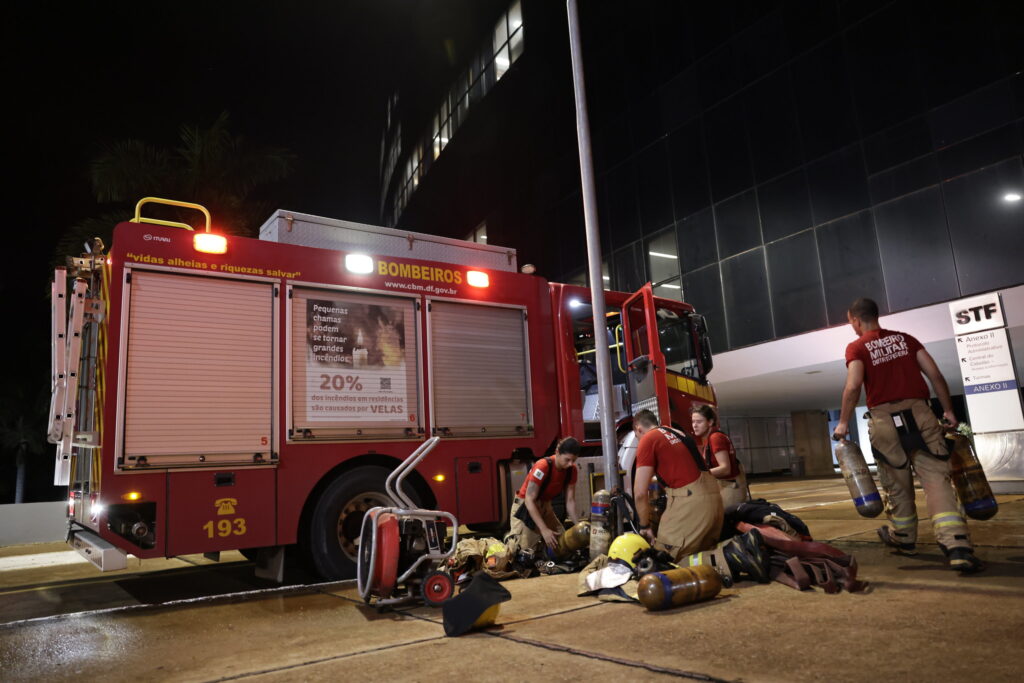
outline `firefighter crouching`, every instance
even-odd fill
[[[866,389],[869,412],[869,437],[876,459],[879,477],[886,494],[886,512],[892,524],[878,530],[881,540],[901,554],[916,555],[917,525],[913,472],[920,478],[937,542],[947,556],[950,568],[967,573],[978,571],[983,565],[974,555],[966,523],[950,481],[949,452],[939,423],[928,404],[929,392],[921,373],[928,377],[942,406],[945,417],[953,427],[957,425],[947,384],[934,360],[917,339],[906,333],[881,329],[878,307],[874,300],[863,298],[854,302],[848,311],[848,320],[858,337],[846,348],[847,378],[843,393],[840,420],[834,431],[836,438],[845,438],[863,385]]]
[[[510,529],[504,540],[510,557],[515,558],[520,551],[538,551],[543,546],[553,551],[558,546],[558,539],[565,529],[552,508],[551,500],[564,490],[566,509],[573,523],[577,522],[575,499],[575,485],[577,477],[576,461],[581,449],[579,442],[573,437],[568,437],[558,443],[554,454],[536,462],[517,493],[510,512]]]
[[[748,490],[746,476],[736,454],[735,448],[730,438],[719,430],[718,416],[710,405],[701,405],[694,408],[691,412],[692,427],[695,435],[700,441],[701,454],[708,468],[709,473],[717,479],[725,508],[748,500]]]
[[[692,438],[683,432],[659,425],[657,417],[649,410],[640,410],[633,418],[634,430],[639,439],[637,451],[634,491],[647,491],[652,477],[655,473],[666,490],[667,504],[659,522],[657,538],[650,529],[650,505],[646,496],[637,496],[636,503],[640,533],[651,542],[656,549],[665,551],[677,561],[684,556],[715,547],[723,524],[723,504],[717,480],[710,474]]]

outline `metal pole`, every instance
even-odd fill
[[[606,487],[610,490],[621,485],[617,460],[617,443],[614,430],[614,418],[612,410],[612,378],[609,354],[599,351],[607,348],[606,307],[603,288],[601,247],[599,235],[590,133],[586,101],[577,4],[576,0],[567,0],[568,23],[572,63],[583,201],[594,326],[596,364],[600,405],[600,418]]]

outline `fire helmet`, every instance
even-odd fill
[[[635,568],[636,565],[635,558],[638,553],[651,547],[649,543],[641,535],[634,533],[626,533],[619,536],[611,543],[608,553],[609,560],[617,560]]]

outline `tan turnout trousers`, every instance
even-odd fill
[[[689,485],[677,488],[666,488],[667,505],[659,523],[657,536],[654,543],[656,549],[665,551],[677,561],[684,556],[713,547],[717,544],[723,523],[723,500],[718,481],[707,472],[701,472],[700,477]]]
[[[728,508],[731,505],[739,504],[748,500],[748,488],[746,476],[742,463],[739,466],[739,473],[734,480],[718,480],[719,485],[724,507]]]
[[[538,532],[528,528],[524,522],[515,516],[519,507],[526,505],[523,498],[516,497],[510,511],[510,529],[504,540],[509,553],[509,557],[514,558],[519,550],[539,550],[543,548],[544,544],[543,538]],[[550,501],[537,502],[537,506],[547,527],[558,535],[564,532],[564,526],[557,518]]]
[[[908,455],[904,452],[892,415],[910,409],[930,452],[944,456],[950,452],[940,425],[927,402],[921,399],[909,399],[879,405],[871,408],[869,414],[869,439],[876,452],[879,477],[885,493],[887,515],[894,528],[895,540],[902,543],[916,543],[918,521],[912,472],[917,473],[923,487],[936,541],[947,550],[958,547],[971,548],[968,529],[950,479],[950,462],[917,450]]]

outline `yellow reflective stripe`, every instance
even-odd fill
[[[713,402],[714,398],[710,386],[702,385],[694,380],[686,377],[670,373],[666,373],[666,383],[668,387],[680,391],[709,402]]]
[[[895,526],[901,527],[912,526],[916,525],[918,520],[916,516],[914,517],[891,517],[891,520]]]
[[[944,512],[932,516],[932,520],[933,526],[937,528],[941,527],[956,526],[964,526],[966,523],[962,516],[958,513],[954,512]]]

